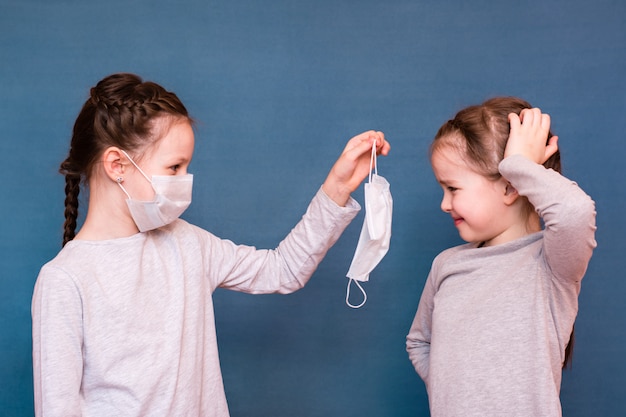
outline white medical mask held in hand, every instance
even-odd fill
[[[142,201],[133,199],[122,185],[122,179],[118,178],[117,182],[128,198],[126,201],[132,218],[140,232],[143,232],[155,229],[171,223],[175,220],[187,209],[191,202],[192,193],[193,175],[191,174],[171,176],[163,176],[153,175],[151,180],[128,155],[126,152],[122,151],[133,165],[134,165],[147,181],[151,183],[155,196],[153,201]]]
[[[376,160],[376,144],[373,143],[370,169],[369,182],[364,185],[365,207],[366,211],[363,225],[355,253],[347,275],[349,279],[346,294],[346,304],[353,308],[358,308],[364,305],[367,299],[367,294],[359,282],[368,281],[371,272],[385,256],[389,248],[391,233],[393,203],[389,184],[386,179],[378,175]],[[352,305],[349,300],[350,292],[350,286],[353,281],[359,288],[365,297],[360,305]],[[373,168],[375,173],[371,174]]]

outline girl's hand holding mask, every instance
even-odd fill
[[[332,168],[322,187],[325,193],[340,206],[345,206],[350,197],[351,193],[356,190],[361,183],[369,174],[372,145],[375,141],[377,154],[386,156],[389,152],[390,148],[390,144],[386,141],[383,133],[378,131],[367,131],[354,137],[348,142],[341,155]]]

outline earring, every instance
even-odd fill
[[[116,180],[118,184],[121,184],[123,182],[123,178],[121,177],[117,177]]]

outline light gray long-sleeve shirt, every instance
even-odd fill
[[[36,283],[32,305],[35,409],[37,416],[229,416],[219,362],[212,299],[212,294],[217,287],[252,293],[290,293],[304,286],[326,253],[361,208],[353,199],[345,208],[339,207],[320,189],[302,219],[275,250],[260,250],[221,239],[182,220],[156,230],[119,239],[100,241],[70,241],[53,260],[43,266]]]
[[[446,250],[435,258],[424,288],[414,321],[407,337],[407,348],[410,360],[426,385],[432,417],[561,416],[560,390],[564,350],[569,340],[577,312],[581,281],[595,246],[595,204],[575,183],[560,175],[520,156],[511,156],[500,163],[500,172],[515,188],[533,204],[545,223],[544,230],[501,245],[480,248],[475,244],[466,244]]]

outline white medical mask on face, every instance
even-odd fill
[[[187,209],[191,202],[193,178],[192,174],[179,175],[173,176],[166,176],[153,175],[151,180],[129,156],[125,151],[122,151],[129,160],[152,186],[155,193],[155,198],[151,201],[142,201],[133,199],[122,185],[122,179],[118,177],[117,182],[128,198],[126,201],[133,219],[140,232],[143,232],[155,229],[171,223],[175,220]]]
[[[355,253],[347,275],[349,279],[346,294],[346,304],[353,308],[358,308],[364,305],[367,299],[367,294],[358,281],[368,281],[370,273],[388,252],[391,234],[393,202],[389,184],[386,179],[378,175],[376,160],[376,144],[374,143],[372,149],[369,180],[364,186],[365,204],[365,218]],[[365,297],[360,305],[352,305],[349,300],[350,286],[353,281],[359,288]],[[372,168],[376,171],[372,175]]]

